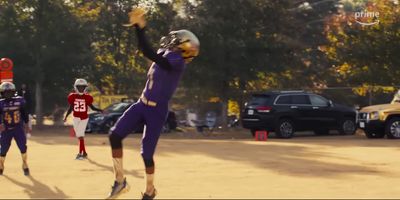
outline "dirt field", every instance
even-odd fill
[[[253,141],[245,131],[217,133],[206,137],[193,133],[175,133],[161,136],[156,156],[156,185],[159,199],[164,198],[400,198],[400,155],[399,141],[383,139],[379,140],[368,140],[363,135],[345,136],[301,136],[288,140],[271,138],[265,142]],[[20,155],[14,142],[6,159],[5,175],[0,177],[0,198],[105,198],[110,190],[113,179],[110,151],[106,135],[88,135],[86,142],[90,159],[82,161],[74,160],[77,149],[77,141],[69,137],[68,128],[60,129],[36,130],[36,135],[29,139],[28,148],[31,177],[26,177],[22,174]],[[140,152],[140,135],[131,135],[124,143],[124,164],[128,182],[132,186],[130,191],[120,198],[139,198],[144,186],[144,172]]]

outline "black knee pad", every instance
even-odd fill
[[[122,147],[122,139],[124,139],[120,136],[116,134],[110,134],[109,137],[109,139],[111,146],[112,149],[121,149]]]
[[[151,157],[151,159],[147,159],[143,158],[144,162],[146,168],[153,167],[154,165],[154,161]]]
[[[27,147],[25,145],[25,148],[21,150],[20,149],[21,154],[23,154],[27,152]]]
[[[0,156],[2,157],[6,157],[7,153],[1,153]]]

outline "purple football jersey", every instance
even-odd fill
[[[20,110],[25,104],[25,100],[21,97],[13,97],[13,98],[9,100],[3,99],[0,100],[0,110],[3,123],[4,124],[6,129],[11,129],[17,126],[22,126],[23,122],[23,121]]]
[[[147,75],[148,79],[147,80],[146,85],[143,91],[144,96],[149,100],[159,103],[168,103],[175,91],[181,78],[185,68],[185,62],[180,53],[181,52],[175,52],[168,50],[166,50],[163,55],[163,57],[167,58],[172,68],[171,70],[165,70],[160,67],[155,63],[153,63],[149,70]]]

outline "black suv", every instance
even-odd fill
[[[270,92],[253,94],[250,101],[246,104],[242,114],[242,124],[244,128],[251,130],[253,137],[257,130],[265,130],[275,132],[278,137],[283,138],[290,138],[294,135],[295,131],[306,131],[310,130],[319,135],[328,134],[330,130],[338,130],[342,134],[354,134],[356,130],[356,110],[352,108],[334,103],[327,99],[316,94],[300,91],[282,91],[280,92]]]

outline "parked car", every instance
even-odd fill
[[[89,114],[89,119],[87,127],[85,131],[89,133],[91,132],[108,133],[109,129],[114,126],[114,125],[121,115],[134,103],[130,102],[120,102],[111,105],[105,108],[103,113],[93,113]],[[163,128],[163,132],[169,132],[172,130],[176,129],[177,125],[176,117],[174,112],[171,111],[170,110],[165,124]],[[135,132],[143,132],[144,124],[138,128]]]
[[[279,92],[270,92],[253,94],[250,101],[246,104],[242,114],[242,126],[247,129],[250,129],[253,136],[257,130],[265,130],[275,132],[278,137],[283,138],[291,138],[296,131],[306,131],[310,130],[317,134],[329,134],[329,130],[338,130],[342,134],[354,134],[356,130],[356,109],[335,103],[319,95],[302,91],[281,91]]]
[[[105,108],[103,113],[99,113],[99,112],[89,114],[89,119],[88,124],[86,130],[86,132],[98,132],[107,133],[109,129],[113,126],[118,119],[123,113],[132,103],[128,102],[121,102],[113,104]]]
[[[390,104],[377,105],[365,107],[361,109],[358,115],[359,127],[361,129],[365,132],[366,137],[371,138],[382,138],[386,135],[389,139],[400,139],[400,103],[394,101]]]

